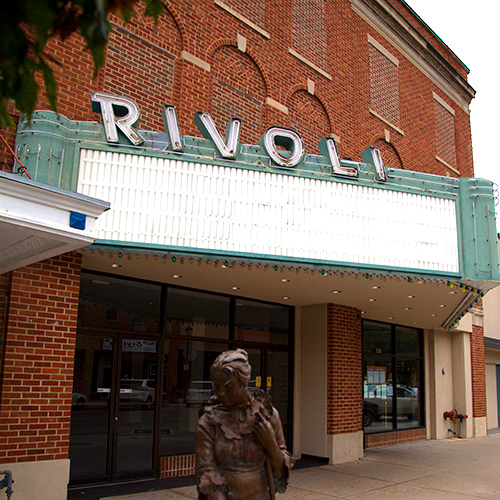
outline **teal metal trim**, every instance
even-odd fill
[[[379,265],[362,265],[358,263],[300,258],[250,253],[188,247],[162,245],[98,239],[87,248],[99,248],[103,249],[145,253],[150,252],[176,256],[184,256],[198,258],[241,260],[253,262],[298,266],[304,265],[310,267],[373,273],[394,274],[412,276],[433,277],[447,279],[460,279],[460,273],[444,272],[414,268],[396,267],[390,267]]]
[[[460,213],[461,219],[460,223],[463,246],[462,254],[464,265],[463,274],[465,279],[472,279],[494,281],[500,281],[500,269],[498,249],[493,185],[490,181],[473,178],[461,178],[459,187],[460,197]]]

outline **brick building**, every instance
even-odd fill
[[[199,406],[212,394],[209,366],[220,351],[240,346],[248,351],[253,369],[251,388],[266,387],[281,415],[288,445],[296,457],[312,454],[336,463],[360,458],[365,448],[414,440],[446,438],[451,428],[466,438],[487,433],[485,385],[482,298],[499,277],[492,183],[473,178],[469,107],[474,91],[467,83],[468,69],[403,0],[199,1],[169,0],[156,25],[139,14],[126,25],[115,18],[103,68],[96,79],[82,40],[76,36],[62,43],[52,39],[48,49],[63,65],[56,68],[59,85],[58,115],[50,111],[43,95],[31,122],[19,121],[14,151],[35,180],[4,172],[1,192],[11,214],[0,222],[9,231],[0,265],[2,340],[0,468],[10,468],[25,498],[65,499],[67,485],[106,483],[134,477],[167,477],[193,473],[193,433]],[[31,194],[40,190],[63,198],[65,213],[45,216]],[[463,423],[446,421],[442,412],[454,409],[469,416]],[[35,231],[39,248],[26,244]],[[71,240],[71,248],[54,242]],[[23,221],[36,218],[38,227]]]

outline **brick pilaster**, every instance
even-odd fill
[[[362,431],[362,329],[360,313],[357,309],[332,304],[328,304],[327,319],[327,434],[341,434]]]
[[[68,458],[74,354],[75,348],[81,265],[81,255],[67,254],[13,271],[10,286],[8,315],[5,342],[6,355],[3,370],[0,410],[0,462],[22,462]]]

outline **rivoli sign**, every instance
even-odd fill
[[[143,143],[144,139],[134,127],[139,120],[140,110],[137,104],[132,99],[101,92],[91,91],[92,109],[96,112],[101,112],[106,135],[108,142],[119,143],[118,128],[133,145],[137,146]],[[304,142],[296,130],[273,126],[267,129],[259,141],[259,145],[265,149],[266,153],[276,165],[291,168],[297,166],[303,159],[305,152]],[[204,138],[212,140],[222,158],[236,161],[242,122],[239,118],[231,118],[227,126],[225,140],[208,112],[196,111],[194,121]],[[331,137],[324,137],[318,145],[320,153],[327,158],[331,166],[333,175],[346,176],[352,178],[358,178],[359,174],[357,166],[346,166],[341,164],[335,139]],[[165,132],[168,136],[169,144],[164,150],[183,152],[183,145],[176,110],[173,105],[165,104],[162,111]],[[387,181],[385,169],[378,148],[370,147],[371,155],[376,172],[378,181]]]

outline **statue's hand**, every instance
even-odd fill
[[[266,451],[271,458],[279,449],[276,439],[275,433],[269,421],[265,417],[261,409],[256,415],[256,420],[254,430],[256,436],[262,446]]]

